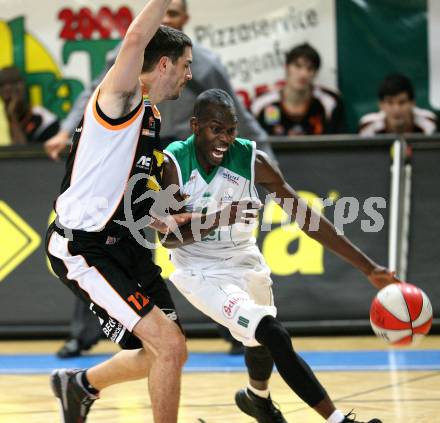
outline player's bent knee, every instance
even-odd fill
[[[185,337],[178,326],[174,323],[170,323],[162,327],[157,337],[154,341],[157,353],[161,358],[163,360],[171,360],[179,362],[183,365],[186,360],[187,355],[186,342]]]
[[[252,299],[242,299],[241,301],[239,297],[234,304],[233,297],[229,304],[227,304],[226,310],[229,315],[221,320],[221,323],[229,329],[235,338],[242,342],[245,346],[252,347],[257,346],[260,344],[255,337],[256,330],[259,326],[260,322],[267,317],[272,317],[276,315],[276,308],[273,306],[256,304]]]
[[[155,356],[161,351],[172,348],[180,349],[180,345],[185,344],[185,339],[179,326],[174,322],[168,319],[163,315],[162,311],[155,307],[150,313],[145,316],[137,323],[133,329],[133,333],[150,349]]]
[[[292,347],[290,336],[286,329],[282,325],[277,319],[271,316],[265,316],[260,322],[256,329],[255,334],[256,339],[263,345],[267,346],[270,349],[271,346],[280,343],[280,341],[291,349]]]
[[[174,362],[177,367],[182,367],[186,361],[188,356],[187,351],[185,337],[180,333],[179,333],[165,340],[161,345],[158,351],[158,357],[163,361],[170,362]]]
[[[161,331],[154,340],[150,340],[146,339],[142,341],[145,350],[149,352],[151,361],[158,360],[169,365],[179,368],[183,366],[187,359],[187,351],[185,338],[180,331],[172,333]]]

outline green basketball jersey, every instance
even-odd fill
[[[256,150],[255,142],[243,139],[237,138],[223,157],[222,163],[207,174],[198,162],[195,152],[194,135],[184,141],[176,141],[169,145],[165,151],[175,164],[178,172],[180,194],[185,199],[186,211],[208,213],[219,210],[224,204],[244,199],[258,199],[258,195],[254,185],[254,173]],[[175,265],[187,265],[190,258],[195,257],[211,261],[218,257],[232,256],[234,251],[243,247],[255,244],[255,239],[252,234],[252,229],[249,225],[235,224],[228,227],[219,228],[214,230],[200,241],[172,250],[172,260]]]

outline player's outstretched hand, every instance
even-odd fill
[[[171,215],[171,216],[175,221],[178,227],[179,226],[183,225],[189,222],[192,218],[200,216],[197,214],[186,212],[181,212],[183,213],[179,213]]]
[[[386,268],[381,266],[377,266],[372,270],[368,276],[369,281],[378,289],[381,289],[390,284],[395,283],[401,283],[401,281],[396,277],[395,273]]]
[[[185,224],[189,222],[194,216],[194,214],[184,212],[186,213],[180,213],[166,216],[163,220],[154,218],[152,220],[148,225],[148,226],[157,231],[163,234],[166,234],[170,232],[174,232],[177,227]]]
[[[67,131],[60,130],[56,135],[47,140],[44,144],[44,148],[47,154],[51,159],[56,161],[59,160],[59,156],[61,152],[65,149],[68,143],[70,135]]]

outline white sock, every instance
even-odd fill
[[[339,410],[335,410],[329,417],[327,420],[327,423],[342,423],[345,418],[344,414]]]
[[[249,384],[248,383],[247,389],[249,390],[256,395],[263,398],[269,398],[270,393],[269,389],[263,390],[259,390],[253,387]]]

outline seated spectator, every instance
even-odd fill
[[[12,66],[0,70],[0,97],[4,103],[6,113],[6,117],[9,125],[10,139],[12,144],[25,144],[45,141],[57,133],[59,129],[59,123],[57,117],[51,112],[41,106],[31,107],[28,102],[27,97],[25,81],[18,68]]]
[[[366,136],[373,136],[377,134],[394,133],[422,133],[428,135],[437,131],[437,119],[435,114],[430,111],[416,107],[414,91],[411,81],[406,76],[399,74],[390,74],[382,82],[379,88],[378,94],[380,111],[375,113],[370,113],[365,115],[360,119],[359,128],[359,134]]]
[[[345,120],[342,102],[338,94],[326,88],[313,84],[322,63],[319,54],[313,47],[306,43],[296,46],[286,54],[286,85],[280,90],[269,92],[255,99],[251,107],[252,111],[263,128],[271,135],[313,135],[337,133],[345,133]]]

